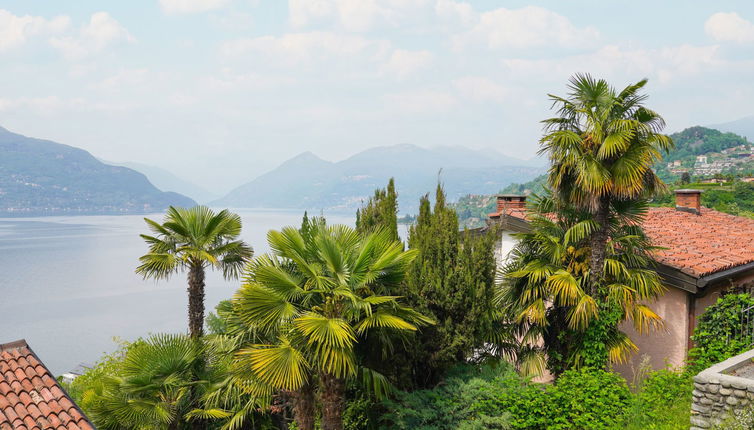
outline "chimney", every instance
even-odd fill
[[[702,191],[693,189],[679,189],[675,191],[676,197],[676,210],[688,212],[698,215],[701,215],[701,207],[700,200]]]
[[[497,195],[497,212],[499,213],[507,209],[524,209],[526,204],[526,196],[520,195]]]

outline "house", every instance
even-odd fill
[[[65,392],[42,362],[24,340],[0,344],[0,430],[46,430],[50,429],[83,430],[91,430],[96,429],[84,414]]]
[[[69,384],[73,382],[76,378],[84,374],[88,371],[92,369],[94,365],[86,363],[79,363],[75,368],[70,371],[60,375],[60,379],[65,383]]]
[[[655,369],[683,364],[692,345],[690,338],[699,317],[725,291],[754,291],[754,219],[735,216],[702,207],[700,203],[701,190],[680,189],[676,191],[675,208],[662,207],[650,208],[642,227],[654,245],[664,248],[656,252],[657,270],[668,290],[651,306],[665,321],[664,329],[647,334],[637,334],[629,323],[623,328],[639,348],[639,353],[634,355],[631,362],[616,367],[620,372],[628,376],[645,354]],[[489,215],[491,221],[501,225],[497,253],[498,262],[502,263],[516,243],[514,233],[528,231],[524,196],[499,195],[496,212]]]

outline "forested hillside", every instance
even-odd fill
[[[0,216],[10,216],[144,213],[165,210],[169,205],[190,206],[196,205],[192,199],[173,192],[162,192],[149,182],[144,175],[126,167],[111,166],[104,164],[84,150],[50,141],[25,137],[0,127]]]

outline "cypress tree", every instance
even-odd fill
[[[419,214],[414,225],[409,230],[409,248],[418,250],[419,254],[412,264],[404,284],[396,290],[384,293],[403,296],[407,305],[435,320],[437,325],[423,328],[408,339],[385,339],[387,344],[399,342],[406,344],[406,349],[397,348],[388,359],[376,348],[361,348],[358,355],[364,364],[389,376],[402,389],[424,388],[434,385],[452,365],[467,360],[481,350],[492,329],[492,308],[494,277],[496,265],[494,257],[494,233],[475,234],[459,231],[458,215],[447,204],[443,187],[438,184],[433,208],[427,195],[420,200]],[[373,196],[357,213],[357,230],[366,232],[381,228],[390,230],[397,239],[397,196],[392,178],[386,188],[376,190]]]
[[[421,198],[419,215],[415,225],[411,227],[409,235],[409,247],[420,251],[409,271],[404,294],[412,307],[435,320],[437,325],[424,328],[417,334],[410,351],[413,383],[418,387],[428,387],[436,383],[447,369],[454,364],[471,358],[482,349],[492,326],[492,304],[495,268],[494,249],[494,235],[490,232],[475,234],[459,231],[457,215],[453,209],[447,206],[443,186],[438,185],[432,210],[428,196]]]
[[[357,231],[364,233],[370,232],[380,228],[388,230],[391,235],[393,240],[401,240],[398,234],[397,221],[397,217],[398,205],[394,179],[391,177],[386,188],[375,190],[374,195],[368,200],[367,204],[357,211],[356,227]]]

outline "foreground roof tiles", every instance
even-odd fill
[[[49,429],[86,430],[95,429],[92,425],[59,385],[24,340],[0,344],[0,430],[45,430]]]
[[[745,264],[754,262],[754,219],[731,215],[705,208],[701,208],[701,216],[671,208],[651,208],[643,224],[644,230],[655,246],[667,248],[656,252],[656,258],[658,262],[678,269],[683,272],[696,277],[700,277]]]
[[[643,224],[643,229],[654,245],[665,249],[656,251],[655,258],[659,263],[675,268],[685,273],[698,278],[728,269],[754,262],[754,219],[746,218],[727,214],[702,207],[700,215],[665,207],[654,207],[649,209],[647,216]],[[526,220],[526,211],[521,209],[508,209],[502,212],[489,215],[494,218],[506,215]]]

